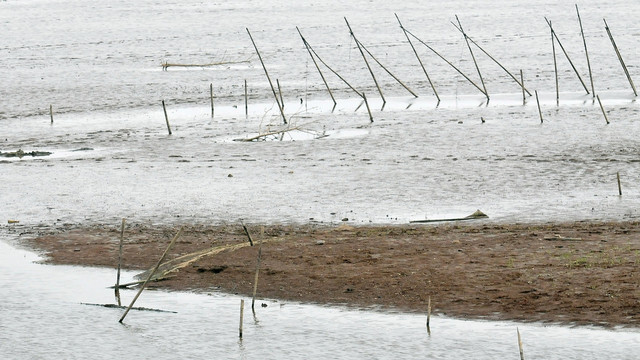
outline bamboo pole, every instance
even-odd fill
[[[519,348],[520,359],[522,360],[526,359],[524,357],[523,346],[520,333],[518,328],[517,329],[518,346]]]
[[[349,31],[355,42],[358,48],[359,52],[360,52],[367,67],[371,75],[381,97],[383,101],[383,105],[386,101],[378,83],[372,70],[361,47],[360,43],[355,36],[345,16],[344,19],[349,29]]]
[[[426,326],[428,328],[430,327],[430,323],[431,311],[432,310],[431,305],[431,300],[429,295],[428,299],[427,313],[427,317]]]
[[[554,68],[555,78],[556,100],[557,106],[559,106],[559,85],[558,76],[557,61],[555,47],[554,31],[549,21],[547,21],[550,27],[551,35],[552,46],[553,58]]]
[[[277,86],[280,100],[281,105],[284,110],[284,103],[281,89],[279,81],[279,79],[276,79]]]
[[[362,43],[358,41],[360,46],[364,49],[379,66],[383,69],[394,79],[402,86],[412,95],[416,98],[419,96],[415,94],[415,93],[400,80],[392,73],[379,61],[377,59]]]
[[[50,103],[50,117],[51,123],[52,125],[54,121],[53,118],[53,113],[52,106]]]
[[[634,84],[632,80],[629,72],[625,64],[617,46],[605,19],[603,17],[603,20],[605,24],[605,28],[609,37],[613,47],[616,53],[620,63],[623,68],[624,71],[628,80],[633,91],[635,96],[637,96],[638,95]]]
[[[210,93],[211,111],[211,118],[214,118],[214,103],[213,86],[211,82],[210,87]]]
[[[600,99],[599,95],[597,95],[597,99],[600,107],[605,119],[607,126],[610,123],[608,119],[607,113],[606,112],[604,108]]]
[[[122,323],[124,319],[130,310],[133,306],[140,295],[147,285],[150,280],[166,257],[168,253],[182,233],[184,229],[181,227],[177,234],[173,238],[163,254],[153,269],[149,274],[147,278],[140,288],[138,292],[125,312],[120,319],[119,322]]]
[[[555,32],[552,27],[551,21],[549,21],[545,16],[545,19],[551,29],[552,33],[552,36],[557,40],[558,44],[560,47],[571,66],[582,85],[587,94],[591,93],[590,92],[587,87],[572,61],[569,56],[561,42],[559,38]]]
[[[433,52],[439,57],[453,68],[468,81],[481,92],[486,96],[487,96],[483,89],[482,89],[466,75],[454,65],[440,54],[434,49],[419,38],[411,32],[405,28],[405,31],[414,38]]]
[[[285,116],[283,107],[279,100],[272,82],[270,78],[267,70],[260,53],[256,45],[248,28],[246,28],[246,30],[255,49],[261,63],[266,76],[272,90],[273,95],[275,99],[281,114],[284,124],[288,124]]]
[[[247,81],[245,78],[244,83],[244,91],[245,109],[245,114],[247,118],[248,116],[248,94]]]
[[[254,246],[254,243],[250,233],[249,232],[248,228],[246,226],[242,221],[241,224],[245,233],[248,238],[250,245],[250,246]]]
[[[121,301],[119,289],[120,287],[120,276],[121,272],[122,254],[123,244],[125,225],[125,219],[123,218],[122,220],[120,236],[119,247],[118,263],[117,272],[117,277],[115,287],[115,295],[117,300],[118,306],[121,306]]]
[[[578,20],[579,22],[581,34],[583,41],[585,52],[588,69],[589,75],[592,94],[593,98],[594,97],[596,96],[593,79],[589,56],[587,46],[586,39],[584,34],[583,27],[579,11],[578,6],[579,5],[575,4],[577,15]]]
[[[366,106],[370,119],[371,124],[372,123],[374,122],[370,108],[369,104],[366,97],[365,93],[361,94],[363,95],[364,102]]]
[[[523,105],[527,104],[526,103],[525,90],[526,90],[524,84],[523,72],[521,68],[520,71],[520,75],[522,91]]]
[[[489,100],[489,96],[480,70],[477,62],[470,45],[467,34],[465,33],[463,29],[460,21],[457,15],[455,15],[457,21],[459,26],[459,28],[463,35],[467,46],[470,52],[473,61],[480,79],[482,85],[484,90],[485,95],[487,98],[487,100]]]
[[[244,308],[244,299],[241,299],[240,307],[240,311],[239,330],[239,338],[242,339],[243,335],[243,326]]]
[[[543,119],[540,104],[537,90],[535,90],[535,95],[537,103],[538,110],[539,112],[540,122],[543,123]]]
[[[328,92],[334,104],[334,108],[337,103],[327,82],[319,66],[312,53],[306,40],[301,33],[298,27],[296,25],[296,30],[297,30],[302,40],[304,45],[310,56]]]
[[[170,135],[172,135],[172,132],[170,126],[166,109],[165,102],[166,101],[162,100],[162,105],[166,122],[167,127],[169,136]]]
[[[343,82],[352,90],[359,96],[362,97],[362,93],[358,91],[348,82],[332,68],[325,62],[322,59],[308,42],[307,41],[307,46],[319,61],[326,67]]]
[[[617,181],[619,193],[620,196],[622,196],[622,195],[621,185],[620,176],[619,172],[616,173],[617,177]]]
[[[400,26],[416,57],[429,83],[438,101],[439,104],[441,100],[439,96],[431,79],[426,70],[426,69],[413,44],[407,33],[402,25],[398,16],[394,13],[395,16]]]
[[[523,87],[523,83],[519,82],[516,77],[497,60],[476,42],[467,34],[467,37],[469,41],[477,47],[486,55],[506,72],[518,85],[519,86]],[[458,31],[462,32],[462,31],[455,23],[451,22],[451,23]],[[528,89],[525,88],[526,93],[530,96],[532,96]]]
[[[255,311],[255,302],[257,291],[259,277],[259,273],[261,261],[262,244],[262,240],[258,249],[256,268],[254,279],[252,298],[252,303],[251,305],[252,311]]]

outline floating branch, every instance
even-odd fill
[[[273,95],[275,99],[281,114],[284,124],[288,124],[284,113],[283,107],[279,100],[272,82],[269,76],[268,72],[261,56],[248,28],[246,28],[246,30],[249,36],[258,56],[273,93]]]
[[[459,26],[459,29],[462,33],[464,37],[467,46],[470,52],[473,61],[480,79],[482,85],[484,90],[485,95],[487,98],[487,100],[489,100],[489,96],[483,78],[476,60],[470,45],[469,40],[467,35],[464,31],[457,15],[455,15],[457,21]]]
[[[506,72],[518,85],[519,86],[530,96],[532,96],[532,95],[529,91],[529,90],[524,87],[524,83],[521,78],[521,81],[518,81],[516,77],[508,70],[497,60],[491,55],[483,48],[477,43],[467,34],[466,36],[468,40],[484,53],[486,55]],[[458,27],[455,23],[451,22],[451,23],[458,31],[462,32],[462,29]]]
[[[588,52],[587,45],[583,29],[583,27],[577,3],[575,5],[578,19],[580,27],[581,34],[583,41],[585,52],[587,63],[589,73],[591,89],[592,91],[592,96],[594,97],[596,96],[594,86],[593,78],[592,73],[589,56]]]
[[[637,96],[637,92],[628,70],[618,49],[607,23],[605,19],[603,19],[603,20],[605,24],[605,28],[612,44],[619,60],[621,64],[634,93],[635,96]]]
[[[554,30],[553,29],[552,24],[545,16],[545,21],[546,21],[551,30],[552,35],[557,41],[560,47],[571,66],[585,90],[587,94],[591,94],[590,93],[582,78],[576,68],[562,44],[560,40]]]
[[[405,28],[404,29],[405,31],[414,38],[434,53],[448,64],[453,68],[468,81],[482,93],[486,96],[488,96],[487,95],[483,89],[481,88],[466,75],[454,65],[440,54],[434,49],[419,38],[411,32]]]
[[[305,47],[309,54],[315,66],[318,71],[323,82],[335,106],[337,103],[321,70],[319,66],[310,49],[310,47],[297,26],[296,25],[296,29],[302,40]]]
[[[225,61],[202,64],[190,64],[170,63],[166,62],[161,64],[163,72],[164,71],[168,71],[166,70],[170,67],[211,67],[215,66],[224,65],[244,63],[249,63],[251,59],[245,59],[247,60]]]
[[[440,98],[435,88],[433,83],[430,78],[423,63],[418,54],[414,46],[407,33],[402,25],[398,16],[394,13],[395,16],[400,26],[416,57],[429,83],[438,101],[438,103],[440,102]]]
[[[344,19],[349,29],[349,31],[355,42],[358,48],[358,49],[362,56],[366,66],[368,69],[376,86],[381,97],[383,101],[383,105],[386,101],[378,83],[372,70],[361,47],[360,43],[355,36],[346,18],[346,16]]]

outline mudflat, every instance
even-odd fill
[[[437,225],[364,226],[311,224],[305,225],[247,225],[255,246],[251,246],[241,224],[213,226],[184,224],[183,233],[169,254],[168,260],[210,248],[210,254],[196,259],[185,257],[181,268],[166,275],[165,279],[152,282],[150,286],[167,289],[205,292],[218,291],[248,295],[252,294],[259,251],[261,255],[257,293],[258,297],[305,302],[379,308],[426,313],[429,298],[434,312],[461,318],[505,319],[613,326],[618,325],[637,327],[640,321],[640,229],[638,222],[581,222],[538,224],[497,224],[474,220],[470,223],[452,223]],[[25,245],[45,252],[48,263],[97,266],[117,268],[120,225],[87,226],[69,225],[45,229],[20,228]],[[122,267],[129,269],[149,269],[157,262],[179,227],[127,224],[124,234]]]

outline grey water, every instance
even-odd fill
[[[418,219],[465,216],[480,208],[494,222],[535,222],[589,220],[638,220],[640,175],[638,105],[601,22],[605,16],[633,78],[637,78],[638,4],[613,0],[579,3],[596,87],[612,123],[607,126],[597,102],[584,89],[558,49],[560,99],[557,105],[549,28],[542,17],[547,15],[590,90],[583,46],[573,4],[553,1],[451,1],[436,5],[425,2],[333,1],[299,3],[272,0],[231,2],[169,1],[106,2],[10,0],[0,2],[0,80],[0,152],[49,151],[49,157],[0,158],[0,221],[17,220],[24,228],[65,224],[118,224],[120,218],[154,224],[251,222],[256,223],[399,224]],[[133,313],[125,326],[118,324],[119,310],[89,307],[81,302],[111,303],[112,270],[34,264],[35,255],[13,247],[17,235],[2,230],[0,353],[6,358],[169,357],[280,358],[372,357],[492,358],[516,355],[515,326],[520,327],[525,339],[525,352],[533,358],[638,357],[638,332],[438,318],[431,337],[425,334],[424,316],[265,301],[255,319],[248,317],[242,343],[237,336],[239,298],[223,294],[145,293],[139,305],[177,310],[179,314]],[[519,86],[475,49],[491,101],[427,49],[415,44],[443,101],[438,103],[393,14],[402,18],[402,24],[478,81],[463,38],[450,23],[458,15],[467,33],[516,74],[522,68],[527,88],[539,92],[544,123],[540,121],[534,96],[523,105]],[[374,123],[370,122],[364,104],[347,86],[324,70],[339,103],[335,108],[296,31],[296,25],[320,56],[370,99]],[[256,143],[233,141],[285,128],[246,28],[250,29],[272,78],[281,82],[287,120],[297,130]],[[360,42],[420,96],[416,99],[373,64],[387,103],[382,101],[342,18],[346,16]],[[161,63],[223,65],[162,70]],[[165,99],[173,134],[168,136],[160,101]],[[210,117],[209,84],[215,91],[215,115]],[[244,111],[244,80],[248,80],[249,112]],[[616,173],[621,175],[623,196],[618,195]]]

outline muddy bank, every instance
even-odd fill
[[[350,227],[346,225],[335,227],[309,225],[299,226],[249,226],[255,241],[270,240],[262,246],[262,259],[258,290],[260,297],[320,303],[330,303],[400,309],[425,313],[429,296],[436,313],[465,318],[510,319],[528,321],[549,321],[566,323],[637,326],[640,319],[640,271],[640,229],[638,222],[610,223],[575,222],[562,224],[529,225],[463,224]],[[20,226],[15,228],[28,245],[46,252],[50,263],[116,267],[119,233],[118,224],[85,228],[71,225],[56,230],[35,230]],[[247,246],[200,259],[177,272],[169,279],[153,283],[154,287],[208,292],[217,290],[248,295],[252,292],[258,248]],[[161,255],[177,228],[156,228],[130,223],[125,232],[123,267],[131,269],[150,268]],[[206,227],[186,225],[184,233],[171,252],[172,257],[217,246],[248,242],[240,225]]]

